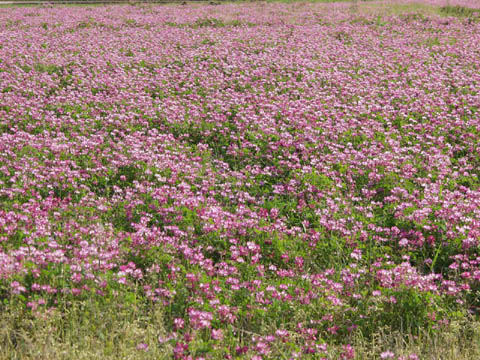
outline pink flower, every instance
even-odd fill
[[[277,218],[279,214],[279,210],[276,208],[272,208],[270,211],[270,216],[274,219],[276,219]]]
[[[362,251],[358,249],[355,249],[350,255],[351,258],[357,260],[361,260],[362,258]]]
[[[137,350],[148,351],[148,344],[145,343],[141,343],[137,345]]]
[[[279,330],[276,330],[275,334],[279,337],[281,338],[285,338],[289,336],[289,334],[287,330],[281,329],[277,329]]]
[[[394,353],[390,351],[385,351],[380,354],[380,358],[383,359],[390,359],[394,358]]]
[[[215,340],[219,340],[223,339],[223,333],[221,329],[212,329],[212,338]]]
[[[184,327],[184,323],[185,323],[183,319],[181,318],[175,318],[174,321],[174,325],[175,329],[182,329]]]
[[[409,243],[407,239],[406,238],[402,238],[399,242],[399,245],[402,247],[406,247],[408,244]]]
[[[211,323],[212,318],[213,320],[213,316],[211,313],[198,310],[191,308],[188,311],[189,316],[190,320],[190,325],[195,329],[209,328]]]
[[[355,358],[355,351],[353,347],[349,344],[342,346],[342,350],[343,350],[340,356],[342,360],[350,360]]]

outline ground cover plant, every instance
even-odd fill
[[[314,3],[164,6],[123,6],[64,8],[9,8],[0,10],[0,350],[0,358],[251,359],[458,359],[479,357],[480,219],[480,29],[475,2],[424,3],[421,11],[392,13],[391,9],[413,8],[409,1],[395,3],[319,4]]]

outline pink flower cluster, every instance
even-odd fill
[[[172,358],[193,359],[193,346],[204,343],[225,358],[273,356],[355,358],[349,337],[357,331],[368,332],[379,320],[392,328],[416,311],[416,324],[439,326],[447,322],[448,310],[431,315],[448,302],[476,313],[475,295],[480,288],[480,90],[480,24],[463,18],[409,15],[382,17],[351,13],[347,4],[255,4],[210,6],[118,6],[91,8],[0,8],[0,297],[13,297],[33,311],[64,301],[81,301],[89,297],[116,297],[159,304],[165,309],[165,325],[171,333],[161,337],[158,347],[171,341]],[[452,4],[479,6],[478,2],[452,0]],[[380,358],[395,358],[388,350]],[[140,342],[139,351],[149,347]]]

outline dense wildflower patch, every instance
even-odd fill
[[[360,333],[367,339],[380,327],[412,333],[441,331],[452,319],[477,315],[479,308],[480,260],[480,24],[464,17],[412,16],[380,17],[350,13],[348,5],[278,4],[185,7],[116,6],[95,8],[0,9],[0,295],[2,311],[18,305],[34,316],[48,316],[49,309],[63,309],[91,298],[103,303],[117,297],[127,304],[163,304],[163,323],[168,332],[155,343],[175,359],[212,358],[355,358],[350,338]],[[385,347],[380,358],[397,358]],[[149,346],[141,343],[138,351],[149,351]]]

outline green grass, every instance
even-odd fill
[[[462,18],[479,18],[480,16],[480,9],[475,9],[466,7],[458,6],[444,6],[439,9],[440,13],[446,16],[452,16]]]

